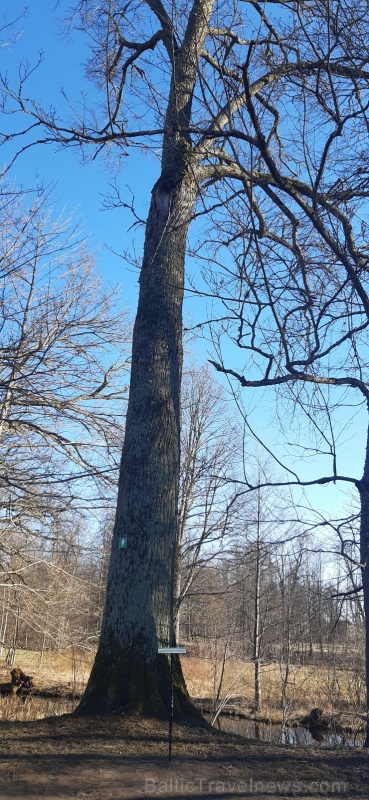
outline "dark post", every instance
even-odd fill
[[[172,745],[173,716],[174,715],[173,692],[173,652],[170,655],[170,686],[169,691],[168,714],[168,758],[169,762],[171,761]]]
[[[186,654],[186,648],[181,646],[177,647],[158,647],[158,653],[170,655],[170,677],[169,686],[168,709],[168,760],[171,761],[172,749],[172,742],[173,720],[174,713],[173,694],[173,669],[174,665],[173,656],[175,654]]]

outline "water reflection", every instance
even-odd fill
[[[283,727],[282,725],[260,722],[223,715],[218,718],[218,727],[223,731],[237,734],[249,739],[257,739],[263,741],[293,745],[310,746],[317,743],[318,739],[312,735],[310,730],[300,725],[292,727]],[[337,734],[326,731],[319,734],[319,744],[324,747],[333,747],[338,745],[355,746],[359,746],[363,744],[363,739],[350,733],[342,734],[344,733]]]

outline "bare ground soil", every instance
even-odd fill
[[[155,797],[194,800],[201,798],[276,800],[282,798],[351,800],[357,797],[369,798],[369,755],[368,751],[338,748],[333,750],[292,747],[248,740],[210,730],[203,730],[175,725],[173,733],[173,757],[168,763],[167,723],[150,720],[110,717],[84,717],[64,716],[25,722],[0,722],[0,800],[12,800],[88,798],[92,800],[128,799],[133,800],[150,800]]]

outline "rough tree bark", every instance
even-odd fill
[[[79,713],[98,712],[117,712],[165,714],[168,692],[168,658],[158,654],[158,645],[170,645],[173,640],[171,613],[177,521],[179,468],[179,405],[182,359],[182,310],[185,248],[188,226],[196,194],[196,184],[179,170],[178,178],[161,177],[154,187],[146,232],[146,242],[141,274],[139,299],[133,339],[131,385],[120,477],[117,510],[100,643],[87,689],[78,709]],[[175,712],[188,711],[190,704],[178,661],[176,665],[175,696]]]

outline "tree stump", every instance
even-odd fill
[[[15,667],[10,671],[11,681],[6,683],[0,683],[0,695],[4,696],[15,694],[21,696],[23,696],[29,693],[33,687],[33,681],[32,677],[27,675],[18,667]]]

